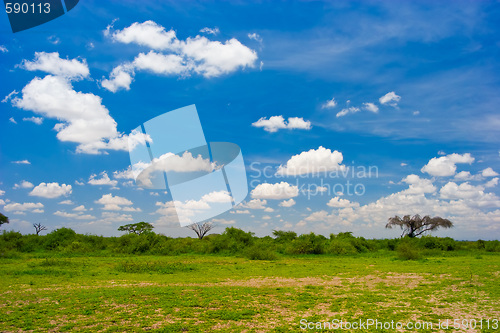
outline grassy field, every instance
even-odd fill
[[[477,329],[461,329],[461,331],[496,332],[494,321],[500,319],[500,253],[446,253],[414,261],[398,260],[394,254],[387,251],[354,256],[281,256],[275,261],[259,261],[242,258],[206,255],[152,256],[127,255],[121,256],[70,256],[32,253],[0,259],[0,332],[32,331],[37,332],[57,331],[112,332],[152,331],[163,332],[285,332],[322,331],[315,323],[336,320],[346,322],[376,320],[380,322],[431,322],[435,325],[448,319],[451,332],[454,319],[478,320]],[[435,326],[431,329],[420,329],[419,332],[441,331]],[[387,328],[378,332],[410,331]],[[373,327],[355,331],[375,331]],[[483,329],[478,328],[482,318]]]

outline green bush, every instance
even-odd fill
[[[321,235],[316,235],[312,232],[309,234],[305,234],[301,235],[296,239],[295,239],[288,245],[287,252],[291,254],[322,254],[325,252],[325,248],[326,238]]]
[[[63,227],[55,230],[51,232],[45,236],[44,247],[48,250],[53,250],[63,248],[70,244],[71,242],[75,240],[77,234],[73,229]]]
[[[246,249],[245,253],[245,257],[246,257],[251,260],[275,260],[278,258],[275,252],[269,249],[264,248],[258,245],[254,245]]]
[[[421,255],[419,250],[416,246],[416,242],[412,242],[407,240],[403,241],[398,245],[396,250],[399,258],[405,260],[415,260],[420,259]]]
[[[327,249],[327,253],[332,254],[344,255],[353,254],[357,253],[357,252],[356,248],[352,245],[352,243],[346,240],[338,239],[334,239],[330,241],[330,242]]]
[[[485,246],[485,250],[488,252],[500,252],[500,241],[496,240],[492,241],[488,241]]]

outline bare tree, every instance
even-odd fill
[[[449,220],[439,217],[439,216],[431,218],[429,215],[422,217],[417,214],[412,217],[409,214],[401,218],[397,216],[389,218],[387,223],[386,228],[391,228],[394,226],[399,226],[403,231],[401,237],[407,236],[412,238],[420,235],[424,233],[424,232],[436,230],[441,227],[444,228],[449,228],[453,227],[453,223]]]
[[[48,229],[44,226],[40,224],[42,223],[34,223],[33,226],[35,228],[36,234],[36,236],[37,234],[38,236],[41,231],[47,230]]]
[[[213,223],[209,222],[201,222],[197,223],[194,223],[186,227],[194,231],[196,231],[195,232],[200,240],[211,230],[216,226]]]

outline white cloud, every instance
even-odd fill
[[[12,117],[10,117],[9,120],[11,123],[17,124],[16,120]]]
[[[114,171],[113,173],[113,177],[117,179],[135,179],[134,174],[132,171],[132,169],[130,166],[126,169],[121,171]]]
[[[487,182],[484,186],[487,188],[493,187],[497,186],[499,182],[499,178],[498,177],[494,177],[496,178],[493,178]]]
[[[433,176],[442,176],[440,177],[449,176],[453,176],[456,171],[456,164],[462,163],[460,164],[466,163],[471,164],[475,160],[470,153],[466,153],[462,155],[456,153],[444,156],[438,158],[434,157],[420,170]]]
[[[15,184],[13,188],[15,189],[19,189],[19,188],[23,189],[27,189],[35,187],[34,186],[31,182],[24,180],[19,184]]]
[[[103,223],[124,222],[129,222],[133,221],[133,219],[131,215],[126,214],[122,214],[114,212],[102,212],[102,219],[101,219],[95,222],[99,223]]]
[[[255,40],[259,42],[260,44],[262,41],[262,39],[260,35],[256,33],[249,33],[248,36],[249,39]]]
[[[56,198],[62,196],[66,196],[72,193],[72,186],[64,184],[59,185],[57,182],[50,183],[46,183],[42,182],[32,190],[29,194],[31,196],[35,196],[47,198]]]
[[[4,210],[7,212],[28,212],[39,213],[43,212],[44,205],[41,203],[30,203],[32,202],[24,203],[17,203],[13,202],[8,204],[4,206]]]
[[[4,45],[0,45],[0,52],[5,53],[9,52],[8,51],[8,50]]]
[[[265,183],[257,185],[251,192],[251,197],[255,199],[270,199],[272,200],[287,199],[298,196],[299,192],[298,187],[282,181],[283,182],[273,184]]]
[[[403,162],[399,165],[403,167],[409,165],[407,163],[403,163]]]
[[[302,118],[296,117],[289,117],[288,122],[281,116],[273,116],[268,119],[264,117],[260,118],[257,122],[252,123],[252,126],[260,128],[264,128],[265,131],[270,132],[276,132],[280,129],[300,129],[309,130],[311,129],[311,125],[310,121],[306,121]]]
[[[240,208],[257,209],[265,209],[267,204],[267,200],[254,199],[244,203],[242,203],[236,207]]]
[[[490,167],[489,167],[485,169],[483,169],[481,175],[484,177],[492,177],[500,175],[496,172]]]
[[[43,122],[43,118],[41,117],[30,117],[28,118],[26,117],[21,120],[26,121],[32,122],[38,125],[41,125]]]
[[[223,203],[227,202],[231,203],[232,202],[232,198],[228,191],[215,191],[202,196],[201,200],[208,203]]]
[[[142,176],[136,180],[140,183],[141,186],[150,187],[153,185],[151,179],[158,171],[167,172],[195,172],[202,171],[211,172],[216,166],[216,164],[211,162],[209,158],[204,159],[201,155],[194,157],[191,152],[185,151],[182,155],[178,155],[171,153],[167,153],[162,155],[158,158],[153,159],[152,163],[148,163],[140,162],[133,165],[132,168],[134,176]]]
[[[361,110],[357,107],[348,107],[350,108],[345,108],[343,109],[339,112],[336,115],[337,118],[340,117],[346,116],[347,114],[351,114],[359,112]]]
[[[379,102],[382,104],[388,104],[392,106],[397,106],[397,103],[400,101],[401,97],[394,93],[396,92],[392,91],[383,96],[379,98]]]
[[[279,203],[279,206],[284,207],[291,207],[295,205],[296,203],[296,201],[292,198],[288,200],[285,200]]]
[[[375,113],[378,113],[379,109],[378,106],[373,103],[369,103],[363,103],[363,106],[365,110]]]
[[[268,215],[264,215],[262,218],[262,220],[269,220],[272,218]]]
[[[120,89],[130,90],[130,86],[133,80],[134,72],[134,67],[130,64],[122,64],[114,68],[110,74],[109,79],[105,79],[101,80],[101,85],[105,88],[114,93]]]
[[[240,214],[250,214],[250,212],[247,208],[247,210],[239,210],[231,211],[231,213]]]
[[[332,151],[321,146],[317,149],[312,149],[293,156],[288,160],[285,166],[280,165],[275,175],[295,176],[305,174],[325,172],[344,169],[345,167],[341,164],[343,160],[343,154],[337,151]]]
[[[467,182],[463,183],[459,185],[453,182],[449,182],[441,188],[440,193],[440,197],[443,199],[452,199],[450,200],[464,199],[469,200],[469,206],[488,207],[500,207],[500,199],[495,194],[491,193],[484,193],[484,186],[476,186],[472,185]]]
[[[53,35],[52,35],[47,38],[47,39],[50,43],[56,45],[60,43],[60,40],[57,36]]]
[[[328,100],[322,105],[322,109],[328,109],[333,108],[337,106],[337,101],[336,103],[335,98],[330,99],[332,100]]]
[[[5,205],[6,204],[4,200],[2,199],[0,199],[0,205]]]
[[[101,178],[97,178],[97,176],[96,174],[92,174],[89,179],[88,184],[95,185],[101,185],[116,186],[118,182],[119,181],[113,180],[111,180],[108,175],[107,172],[104,171],[100,173]]]
[[[79,205],[81,206],[78,206],[74,208],[73,207],[73,211],[77,211],[82,212],[87,211],[87,210],[84,205]]]
[[[211,219],[210,222],[216,225],[218,224],[221,225],[231,225],[236,223],[236,221],[235,220],[219,219],[213,218],[215,219]]]
[[[433,185],[431,180],[427,179],[423,179],[418,176],[419,175],[411,174],[401,180],[409,185],[409,188],[407,190],[403,191],[405,194],[416,194],[433,193],[437,190],[435,186]]]
[[[178,55],[172,54],[168,54],[166,55],[152,51],[146,54],[140,53],[135,59],[133,63],[136,69],[150,71],[156,74],[167,75],[187,75],[189,71],[194,68],[194,64],[188,62],[182,57]]]
[[[333,197],[327,204],[327,206],[335,208],[340,208],[355,207],[359,207],[359,203],[353,202],[350,201],[346,199],[342,199],[339,197]]]
[[[171,30],[167,31],[163,26],[159,25],[152,21],[146,21],[142,23],[136,22],[122,30],[117,30],[111,34],[111,38],[115,41],[127,44],[134,43],[142,46],[146,46],[158,50],[165,50],[178,47],[179,40],[177,40],[175,31]]]
[[[123,210],[124,206],[129,206],[133,205],[132,201],[129,200],[123,197],[118,196],[114,196],[110,193],[108,194],[102,195],[102,197],[98,200],[94,202],[103,205],[102,209],[105,210]]]
[[[215,35],[219,34],[220,31],[218,27],[212,28],[204,27],[206,28],[201,29],[200,32],[203,33]]]
[[[60,202],[59,203],[59,204],[68,205],[73,205],[74,203],[70,200],[64,200]]]
[[[462,171],[458,173],[454,176],[455,179],[464,181],[465,180],[470,180],[474,178],[469,171]]]
[[[1,190],[0,191],[0,196],[4,195],[5,193],[5,191]]]
[[[165,75],[180,75],[185,76],[196,73],[208,78],[233,72],[240,68],[254,67],[257,56],[256,52],[242,44],[235,37],[223,43],[216,41],[212,41],[203,36],[189,37],[185,41],[177,39],[175,31],[171,30],[167,31],[164,27],[152,21],[148,21],[141,23],[134,23],[130,26],[112,33],[109,26],[105,33],[115,41],[127,44],[134,43],[142,46],[146,46],[156,51],[161,51],[169,53],[160,53],[152,51],[147,54],[142,53],[137,56],[132,64],[124,64],[115,68],[110,75],[110,80],[102,80],[102,86],[114,93],[121,88],[128,89],[133,79],[134,69],[146,70]],[[201,29],[205,32],[212,31]]]
[[[264,209],[264,212],[274,212],[274,209],[270,207],[268,207]]]
[[[90,93],[76,92],[68,79],[56,76],[48,75],[42,79],[36,77],[22,89],[22,98],[14,98],[12,102],[13,106],[40,114],[46,117],[61,121],[53,127],[57,132],[57,138],[64,142],[74,142],[80,144],[77,148],[77,153],[99,154],[103,149],[118,150],[128,150],[128,136],[117,132],[117,125],[102,102],[100,97]],[[137,141],[150,141],[149,137],[138,132],[131,135]]]
[[[80,61],[76,59],[69,60],[60,58],[58,52],[51,53],[39,52],[35,52],[35,57],[34,61],[30,61],[24,60],[21,65],[22,68],[31,71],[35,71],[39,70],[51,74],[68,78],[77,79],[85,78],[89,76],[89,69],[85,60]]]
[[[412,114],[416,116],[420,114],[420,111],[414,111]]]
[[[69,213],[62,211],[57,211],[53,213],[54,215],[66,218],[73,219],[84,220],[88,220],[95,219],[95,217],[91,215],[86,215],[74,213]]]
[[[17,161],[12,161],[12,163],[17,164],[25,164],[30,165],[31,163],[27,160],[21,160]]]

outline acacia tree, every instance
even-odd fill
[[[37,237],[41,231],[47,230],[48,229],[44,226],[40,224],[42,223],[34,223],[33,226],[35,229]]]
[[[195,232],[200,240],[211,230],[216,226],[213,223],[209,222],[201,222],[197,223],[194,223],[186,227],[194,231],[196,231]]]
[[[0,226],[4,224],[10,223],[9,222],[9,220],[7,216],[6,216],[1,213],[0,214]]]
[[[123,225],[118,228],[118,231],[125,231],[129,233],[133,233],[139,235],[146,233],[151,232],[154,227],[153,225],[147,222],[139,222],[139,223]]]
[[[411,238],[417,237],[425,232],[430,231],[436,230],[439,228],[449,228],[453,227],[453,223],[450,220],[442,218],[438,216],[432,218],[428,215],[422,217],[417,214],[412,217],[410,215],[406,215],[402,218],[398,216],[393,217],[389,218],[386,227],[390,229],[394,226],[399,226],[403,231],[401,237],[407,236]]]

